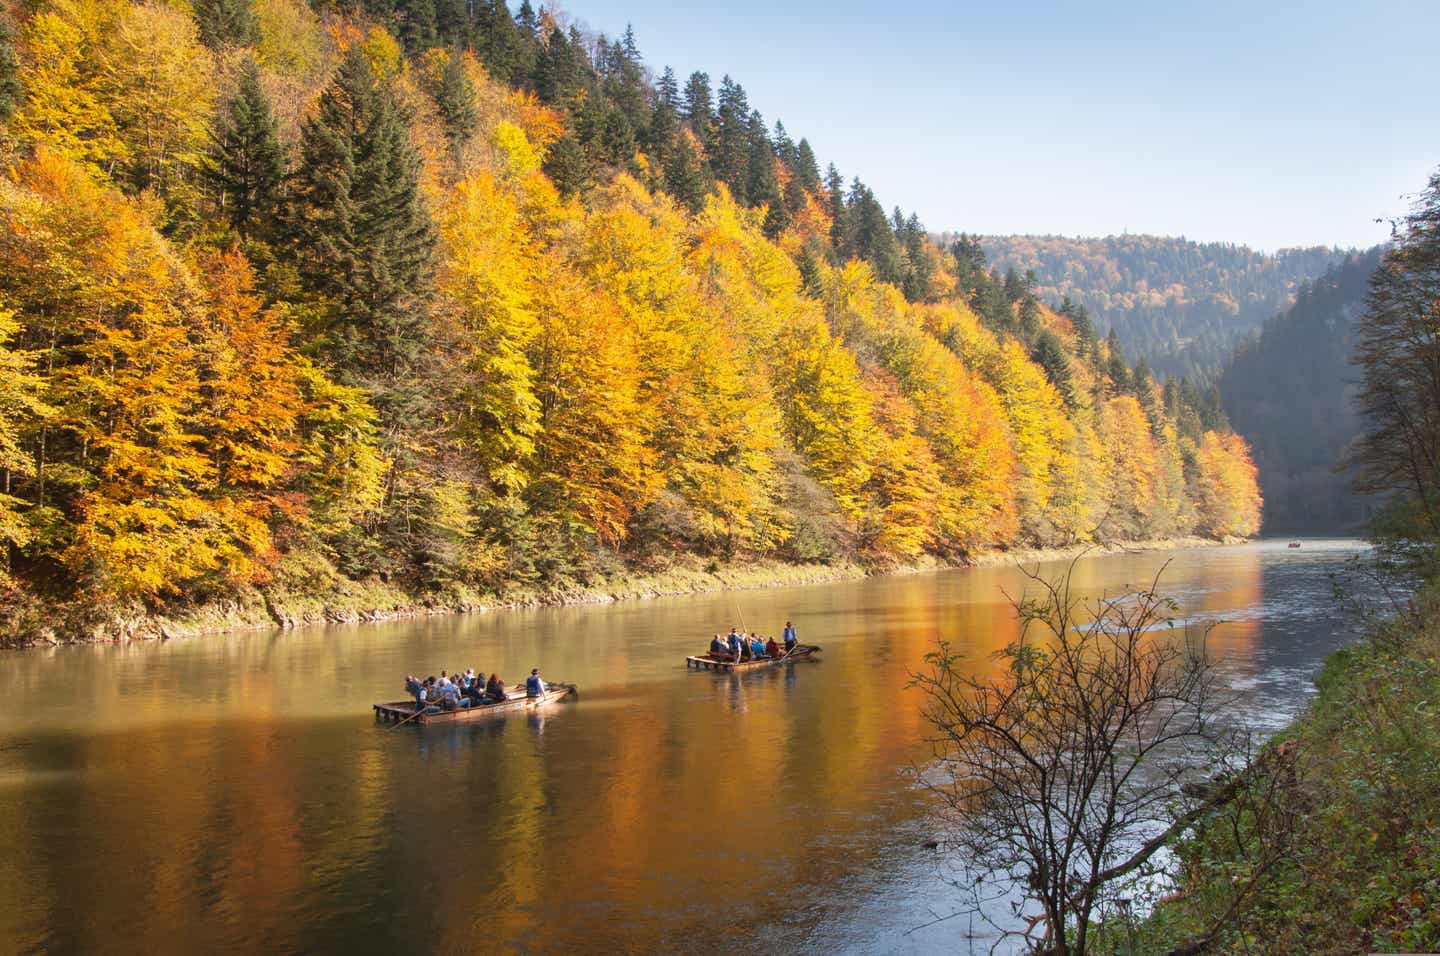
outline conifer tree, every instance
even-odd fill
[[[758,111],[753,111],[750,118],[750,147],[745,189],[745,194],[752,205],[768,204],[764,228],[766,235],[772,238],[780,234],[789,225],[790,217],[778,184],[775,167],[775,154],[768,137],[762,117]]]
[[[283,151],[279,138],[279,127],[260,83],[258,64],[248,55],[241,65],[240,81],[236,93],[226,104],[218,121],[207,169],[209,177],[215,185],[221,210],[236,232],[244,239],[264,238],[273,228],[280,210],[282,184],[285,172]]]
[[[797,146],[781,121],[777,120],[775,126],[772,141],[776,156],[787,166],[793,168],[797,165],[798,157]]]
[[[697,70],[688,78],[683,95],[683,115],[702,144],[708,147],[713,121],[713,104],[709,74]]]
[[[523,0],[516,15],[516,23],[525,39],[533,42],[539,38],[540,28],[540,19],[533,6],[529,0]]]
[[[568,35],[556,28],[540,47],[533,70],[533,82],[537,95],[547,103],[560,103],[567,99],[572,92],[585,84],[585,69],[583,45],[577,31]]]
[[[248,46],[256,44],[259,39],[258,27],[253,8],[253,0],[195,0],[193,6],[201,41],[210,48],[217,49],[227,45]]]
[[[847,224],[847,211],[845,207],[843,178],[832,162],[828,167],[825,182],[825,188],[829,201],[829,209],[832,219],[830,234],[831,245],[835,255],[842,261],[848,257],[846,246]]]
[[[635,38],[632,24],[627,23],[625,32],[619,47],[619,52],[629,63],[638,67],[643,60]]]
[[[1018,312],[1018,326],[1020,336],[1025,343],[1033,343],[1041,332],[1040,313],[1039,303],[1032,294],[1026,293],[1020,300]]]
[[[704,206],[707,190],[707,182],[698,157],[687,135],[678,138],[665,166],[665,189],[692,213],[698,213]]]
[[[802,138],[797,145],[794,167],[799,180],[806,189],[813,192],[818,190],[821,185],[821,179],[817,161],[812,148],[807,139]]]
[[[8,25],[0,20],[0,124],[6,124],[15,111],[21,96],[22,88],[18,75],[18,66],[15,58],[12,33]]]
[[[591,165],[584,148],[573,135],[565,135],[548,150],[542,169],[563,195],[575,195],[587,187],[591,178]]]
[[[478,114],[475,102],[475,89],[465,72],[460,56],[452,51],[440,73],[436,87],[433,92],[436,105],[445,123],[452,146],[457,150],[478,128]]]
[[[1115,394],[1120,394],[1130,390],[1131,384],[1129,371],[1116,330],[1112,328],[1107,339],[1108,362],[1106,371],[1112,383]]]
[[[856,178],[852,182],[848,203],[849,207],[846,225],[846,254],[862,258],[871,264],[877,278],[884,282],[899,283],[903,278],[903,262],[900,249],[888,218],[871,190]]]
[[[1077,403],[1070,366],[1060,341],[1049,329],[1040,331],[1031,354],[1034,361],[1042,367],[1047,377],[1060,393],[1069,408],[1074,409]]]
[[[463,47],[471,45],[471,20],[467,7],[466,0],[433,0],[435,18],[436,39],[439,44],[454,47]]]
[[[792,219],[804,209],[807,201],[807,194],[798,177],[792,175],[786,183],[783,191],[784,195],[784,204]]]
[[[743,205],[749,205],[747,185],[751,148],[750,110],[744,89],[726,74],[722,79],[718,95],[714,137],[710,152],[710,162],[717,178],[729,186],[736,200]]]
[[[316,300],[321,316],[319,341],[343,379],[373,388],[383,413],[403,414],[405,383],[415,367],[426,333],[422,304],[427,296],[435,233],[419,191],[420,158],[409,142],[406,118],[358,45],[350,48],[330,86],[321,94],[317,112],[303,127],[293,225],[302,282]]]
[[[434,0],[403,0],[397,11],[399,20],[398,34],[406,51],[414,55],[431,48],[437,44],[439,37],[437,9]]]
[[[519,28],[512,17],[506,0],[491,0],[481,5],[480,19],[482,30],[479,47],[485,66],[498,79],[505,82],[519,82],[529,75],[532,68],[530,50],[524,41]]]

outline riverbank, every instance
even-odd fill
[[[1432,585],[1391,621],[1376,625],[1365,641],[1331,656],[1317,681],[1318,692],[1308,711],[1270,744],[1284,755],[1278,772],[1254,782],[1245,796],[1264,812],[1218,813],[1178,847],[1178,886],[1132,934],[1111,926],[1112,952],[1178,952],[1271,953],[1440,952],[1440,586]]]
[[[964,563],[948,564],[932,558],[905,566],[870,567],[856,563],[794,564],[766,560],[722,565],[693,556],[681,556],[669,567],[651,572],[614,574],[587,581],[567,580],[540,586],[515,586],[498,595],[461,590],[418,597],[393,584],[378,580],[358,581],[341,576],[322,562],[296,562],[263,587],[247,587],[224,599],[158,612],[136,607],[105,607],[81,600],[52,604],[10,605],[0,609],[0,648],[19,648],[36,645],[83,644],[190,638],[227,631],[284,629],[321,624],[377,622],[442,615],[486,612],[511,608],[604,603],[688,594],[834,582],[884,574],[924,573],[952,567],[983,566],[1063,560],[1083,554],[1098,555],[1215,546],[1229,542],[1191,537],[1062,548],[1000,550],[978,554]]]

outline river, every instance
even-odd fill
[[[980,665],[1017,633],[1005,592],[1020,594],[1026,580],[1013,565],[828,584],[568,608],[506,611],[407,622],[226,635],[172,642],[22,650],[0,656],[0,952],[66,953],[516,951],[964,952],[966,926],[956,919],[916,928],[954,910],[923,801],[902,773],[926,757],[917,692],[904,689],[908,672],[942,636]],[[1120,592],[1165,570],[1160,588],[1180,601],[1188,618],[1225,618],[1209,642],[1254,724],[1280,727],[1303,703],[1320,662],[1356,630],[1335,608],[1331,576],[1362,548],[1358,542],[1307,540],[1299,550],[1280,542],[1082,558],[1073,578],[1080,593]],[[472,668],[520,679],[531,668],[581,686],[579,701],[463,727],[387,728],[372,721],[371,702],[400,699],[403,674]],[[736,676],[686,670],[682,658],[740,619],[769,634],[793,619],[803,640],[823,645],[821,660]]]

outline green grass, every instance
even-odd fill
[[[1275,813],[1259,814],[1243,807],[1216,814],[1179,847],[1181,898],[1159,905],[1139,930],[1135,952],[1166,952],[1223,924],[1209,952],[1277,953],[1440,952],[1440,586],[1418,596],[1412,609],[1376,629],[1365,642],[1331,656],[1318,679],[1318,693],[1308,713],[1270,745],[1285,745],[1294,762],[1288,770],[1256,782],[1250,795],[1277,784]],[[1116,953],[1129,949],[1124,933],[1110,928]],[[1253,882],[1234,915],[1225,916],[1237,895]]]

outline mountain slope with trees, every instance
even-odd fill
[[[1288,308],[1301,285],[1343,261],[1347,253],[1326,246],[1262,253],[1237,244],[1195,242],[1181,238],[1129,234],[1090,239],[1038,236],[983,237],[983,249],[1001,272],[1032,273],[1036,294],[1046,301],[1059,302],[1067,298],[1089,309],[1104,330],[1115,330],[1130,353],[1158,371],[1208,385],[1238,342],[1272,316]]]
[[[1367,284],[1381,257],[1378,250],[1348,259],[1317,280],[1302,285],[1290,310],[1267,321],[1258,334],[1240,346],[1220,377],[1219,386],[1229,420],[1252,446],[1265,499],[1265,530],[1280,533],[1355,531],[1367,523],[1371,501],[1353,489],[1353,477],[1339,468],[1362,423],[1353,400],[1361,374],[1353,359],[1355,323],[1365,307]]]
[[[0,259],[0,524],[8,631],[48,626],[60,601],[86,616],[225,601],[258,588],[323,595],[350,582],[377,582],[431,604],[660,570],[676,561],[855,561],[882,568],[930,556],[955,561],[989,548],[1254,532],[1260,503],[1248,451],[1213,400],[1135,369],[1082,316],[1048,310],[1027,283],[993,278],[975,244],[933,245],[915,215],[886,214],[867,186],[820,167],[808,143],[763,122],[733,78],[652,76],[633,37],[590,37],[558,12],[413,0],[348,7],[294,0],[199,0],[190,7],[108,0],[45,0],[15,10],[4,41]]]

